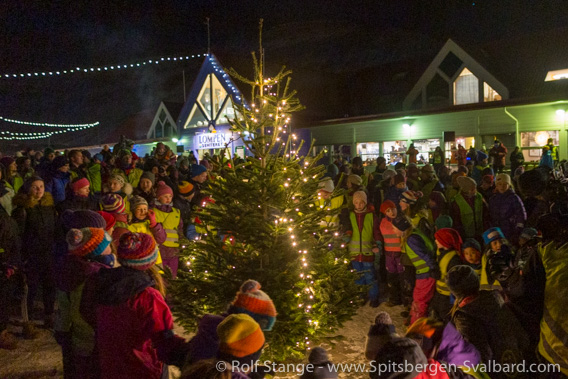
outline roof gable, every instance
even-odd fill
[[[451,85],[462,71],[466,68],[474,74],[478,78],[480,82],[485,82],[501,95],[503,99],[509,99],[509,92],[507,88],[469,54],[452,40],[448,40],[432,61],[410,92],[403,101],[403,109],[410,109],[419,96],[422,96],[423,107],[425,106],[426,88],[432,81],[436,77],[440,77]],[[462,63],[451,76],[447,75],[440,67],[447,62],[446,58],[453,56]]]
[[[215,125],[224,123],[222,115],[223,111],[233,103],[242,104],[244,100],[241,93],[233,82],[230,77],[223,69],[217,59],[213,54],[208,54],[205,59],[190,90],[189,95],[181,110],[177,119],[177,126],[179,135],[189,127],[189,123],[196,114],[202,119],[200,126]],[[220,93],[226,91],[217,100],[214,92]],[[205,101],[211,102],[205,105]],[[211,96],[207,95],[211,92]]]

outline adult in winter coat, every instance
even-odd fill
[[[512,153],[510,155],[511,168],[511,172],[513,175],[518,167],[522,167],[524,163],[524,157],[523,153],[520,149],[519,146],[516,146]]]
[[[507,152],[507,148],[498,140],[494,140],[494,146],[490,149],[489,154],[493,161],[493,168],[496,173],[501,173],[505,167],[505,161]]]
[[[118,153],[117,167],[111,172],[114,174],[118,174],[124,177],[128,183],[133,187],[131,188],[136,188],[138,185],[143,172],[143,170],[139,168],[136,168],[133,162],[133,154],[130,150],[124,149]]]
[[[538,345],[538,352],[546,361],[559,365],[562,375],[568,375],[568,351],[566,342],[568,326],[568,308],[567,304],[568,290],[568,247],[568,209],[564,208],[557,212],[553,209],[550,215],[541,219],[541,230],[543,234],[543,242],[538,245],[538,251],[543,263],[546,274],[543,317],[540,324],[540,339]]]
[[[277,313],[273,303],[269,296],[265,292],[261,290],[261,285],[257,281],[251,280],[247,280],[242,284],[233,301],[226,312],[220,315],[207,314],[203,316],[199,322],[197,333],[190,341],[190,349],[187,358],[187,363],[191,364],[201,360],[214,358],[219,348],[219,338],[217,334],[217,328],[222,321],[228,316],[232,314],[246,314],[253,318],[260,326],[263,331],[271,331],[276,320]]]
[[[67,240],[69,252],[64,261],[58,277],[57,303],[58,307],[55,322],[55,338],[62,348],[64,371],[65,378],[99,378],[97,355],[93,356],[95,344],[95,334],[93,329],[81,315],[80,310],[83,289],[86,280],[102,268],[110,268],[114,263],[114,257],[111,251],[111,237],[101,228],[90,227],[79,229],[71,229],[67,235]],[[97,216],[102,220],[102,217],[93,212]]]
[[[202,165],[192,164],[191,167],[191,176],[189,182],[194,186],[195,190],[195,194],[191,202],[194,207],[202,207],[203,205],[204,196],[201,192],[201,188],[206,181],[208,177],[208,172],[206,167]]]
[[[0,348],[8,349],[12,350],[16,348],[17,342],[15,336],[8,332],[7,328],[10,315],[10,301],[12,298],[12,290],[16,284],[15,275],[16,269],[21,268],[20,245],[21,242],[18,233],[18,226],[14,220],[10,217],[3,207],[0,206]]]
[[[187,348],[186,342],[173,333],[173,318],[170,310],[164,299],[165,293],[162,279],[154,265],[158,256],[158,248],[152,236],[141,233],[127,233],[121,237],[117,251],[118,260],[122,267],[100,270],[95,280],[96,324],[96,338],[102,379],[120,378],[125,379],[160,379],[167,368],[166,364],[173,364],[181,367]]]
[[[58,156],[53,160],[47,177],[45,183],[45,191],[51,194],[56,205],[64,200],[65,200],[67,186],[70,181],[69,162],[65,156]]]
[[[413,228],[409,220],[405,217],[399,217],[393,221],[395,233],[401,237],[401,246],[412,262],[416,270],[416,280],[413,295],[413,301],[410,313],[410,323],[414,322],[419,318],[427,316],[428,306],[435,292],[435,282],[439,275],[438,266],[435,260],[435,247],[432,241],[417,228]]]
[[[437,261],[439,266],[440,276],[436,283],[436,291],[432,300],[430,307],[437,319],[446,321],[449,316],[452,305],[450,301],[450,291],[445,282],[446,276],[449,270],[455,266],[462,264],[460,256],[462,240],[459,234],[455,229],[447,228],[442,228],[435,232],[435,242],[438,248],[437,255]]]
[[[427,164],[423,166],[420,172],[420,183],[421,185],[420,190],[424,196],[418,201],[418,207],[421,208],[425,206],[428,202],[430,196],[433,191],[444,192],[444,186],[436,176],[434,169],[431,165]]]
[[[513,245],[517,245],[519,236],[524,227],[526,220],[526,212],[522,201],[512,188],[511,179],[508,174],[498,174],[496,178],[496,191],[489,201],[489,207],[492,225],[501,228],[504,234]]]
[[[54,239],[56,219],[56,212],[52,196],[45,190],[43,178],[33,177],[25,182],[20,192],[13,198],[14,210],[12,216],[18,224],[21,240],[25,241],[22,245],[22,257],[25,263],[29,289],[28,296],[28,310],[32,311],[35,297],[41,284],[43,299],[45,325],[50,328],[53,324],[53,317],[55,297],[54,264]]]
[[[7,186],[11,188],[17,193],[24,182],[23,178],[19,174],[17,171],[17,165],[15,160],[12,157],[6,156],[0,159],[0,163],[5,167],[5,171],[3,175],[3,179]]]
[[[461,265],[453,267],[448,273],[446,282],[451,292],[455,297],[456,301],[452,310],[451,319],[456,328],[465,339],[476,347],[481,356],[481,361],[487,364],[491,359],[499,363],[521,363],[528,347],[528,339],[521,325],[515,316],[504,303],[501,297],[496,295],[493,291],[479,291],[479,278],[472,268],[468,266]]]
[[[509,249],[503,249],[491,257],[488,263],[490,272],[494,273],[508,299],[510,307],[519,320],[523,321],[523,326],[529,337],[531,343],[530,350],[535,351],[538,343],[540,334],[540,324],[543,314],[546,274],[542,259],[538,251],[541,240],[537,234],[537,230],[532,228],[525,228],[519,239],[520,248],[515,255]]]

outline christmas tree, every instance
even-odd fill
[[[272,331],[265,333],[267,343],[264,350],[264,358],[281,361],[292,356],[303,356],[310,347],[324,340],[331,342],[340,337],[332,335],[343,323],[351,318],[361,303],[361,291],[366,290],[355,284],[356,274],[349,268],[349,257],[336,226],[321,220],[340,210],[329,210],[318,196],[318,186],[325,167],[318,165],[319,156],[309,158],[297,155],[302,145],[295,147],[296,136],[290,134],[289,126],[292,112],[302,109],[294,91],[289,90],[290,72],[283,68],[276,76],[264,78],[262,54],[258,59],[253,52],[255,78],[249,81],[230,69],[232,76],[252,87],[249,105],[235,105],[239,116],[231,121],[232,130],[243,139],[250,154],[242,164],[232,159],[225,160],[218,176],[208,182],[205,193],[213,199],[199,214],[199,218],[208,231],[201,240],[188,242],[182,252],[183,268],[171,285],[175,300],[174,313],[185,329],[194,330],[202,314],[224,312],[242,283],[248,279],[257,280],[273,301],[278,312],[277,321]]]

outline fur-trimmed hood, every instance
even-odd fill
[[[34,206],[32,203],[31,198],[28,194],[22,193],[17,193],[13,199],[13,203],[14,207],[30,208]],[[54,201],[52,196],[49,192],[45,192],[41,200],[35,205],[46,206],[54,206]]]

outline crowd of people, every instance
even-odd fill
[[[409,328],[407,334],[422,341],[428,340],[426,356],[447,363],[464,364],[462,360],[442,354],[438,348],[445,343],[446,332],[468,345],[466,350],[475,352],[477,358],[469,362],[485,363],[546,362],[557,364],[564,374],[568,373],[567,327],[566,306],[562,305],[561,297],[568,280],[567,262],[568,244],[568,183],[565,178],[566,164],[542,162],[539,167],[525,172],[525,167],[514,162],[514,174],[507,173],[502,144],[496,140],[493,153],[504,159],[493,159],[493,165],[488,165],[488,154],[476,150],[474,160],[453,170],[444,165],[435,168],[429,164],[419,167],[414,163],[389,166],[384,158],[378,157],[375,172],[366,172],[359,157],[353,159],[349,168],[339,160],[329,165],[320,190],[324,199],[329,199],[328,209],[341,208],[337,221],[351,255],[351,267],[361,275],[357,283],[369,285],[367,299],[372,307],[401,305],[406,308],[401,314]],[[345,195],[334,196],[336,187],[344,187]]]
[[[203,316],[195,336],[189,342],[175,334],[162,273],[168,270],[174,279],[178,270],[180,238],[196,239],[202,231],[198,212],[207,200],[201,189],[211,175],[219,175],[220,163],[216,156],[199,162],[193,155],[179,157],[161,142],[147,157],[137,157],[128,141],[123,140],[111,150],[106,147],[97,155],[75,149],[59,154],[48,148],[41,153],[29,149],[15,157],[3,156],[0,160],[0,349],[16,349],[19,340],[7,329],[17,299],[25,338],[37,338],[37,318],[42,319],[44,328],[53,330],[62,351],[65,378],[162,378],[168,376],[168,365],[180,366],[183,378],[259,378],[265,371],[244,364],[257,361],[277,315],[273,302],[254,279],[243,283],[225,314]],[[458,166],[401,164],[391,167],[380,157],[375,172],[366,173],[361,158],[355,157],[349,165],[338,161],[329,165],[319,188],[320,202],[332,211],[321,223],[340,232],[351,257],[351,268],[359,274],[357,283],[368,286],[369,306],[404,307],[407,331],[398,335],[387,312],[378,313],[363,347],[368,361],[426,363],[435,368],[449,363],[460,367],[459,373],[409,372],[407,377],[494,377],[491,372],[481,373],[471,368],[493,361],[502,363],[545,362],[556,364],[564,374],[568,374],[567,323],[564,295],[568,295],[568,200],[561,162],[526,171],[520,164],[510,176],[505,167],[487,164],[488,155],[478,150],[471,164]],[[330,369],[326,350],[315,347],[309,357],[314,372],[304,373],[303,378],[337,378],[338,372]],[[238,362],[247,368],[219,371],[217,362]],[[398,373],[391,370],[370,377],[395,377]]]

